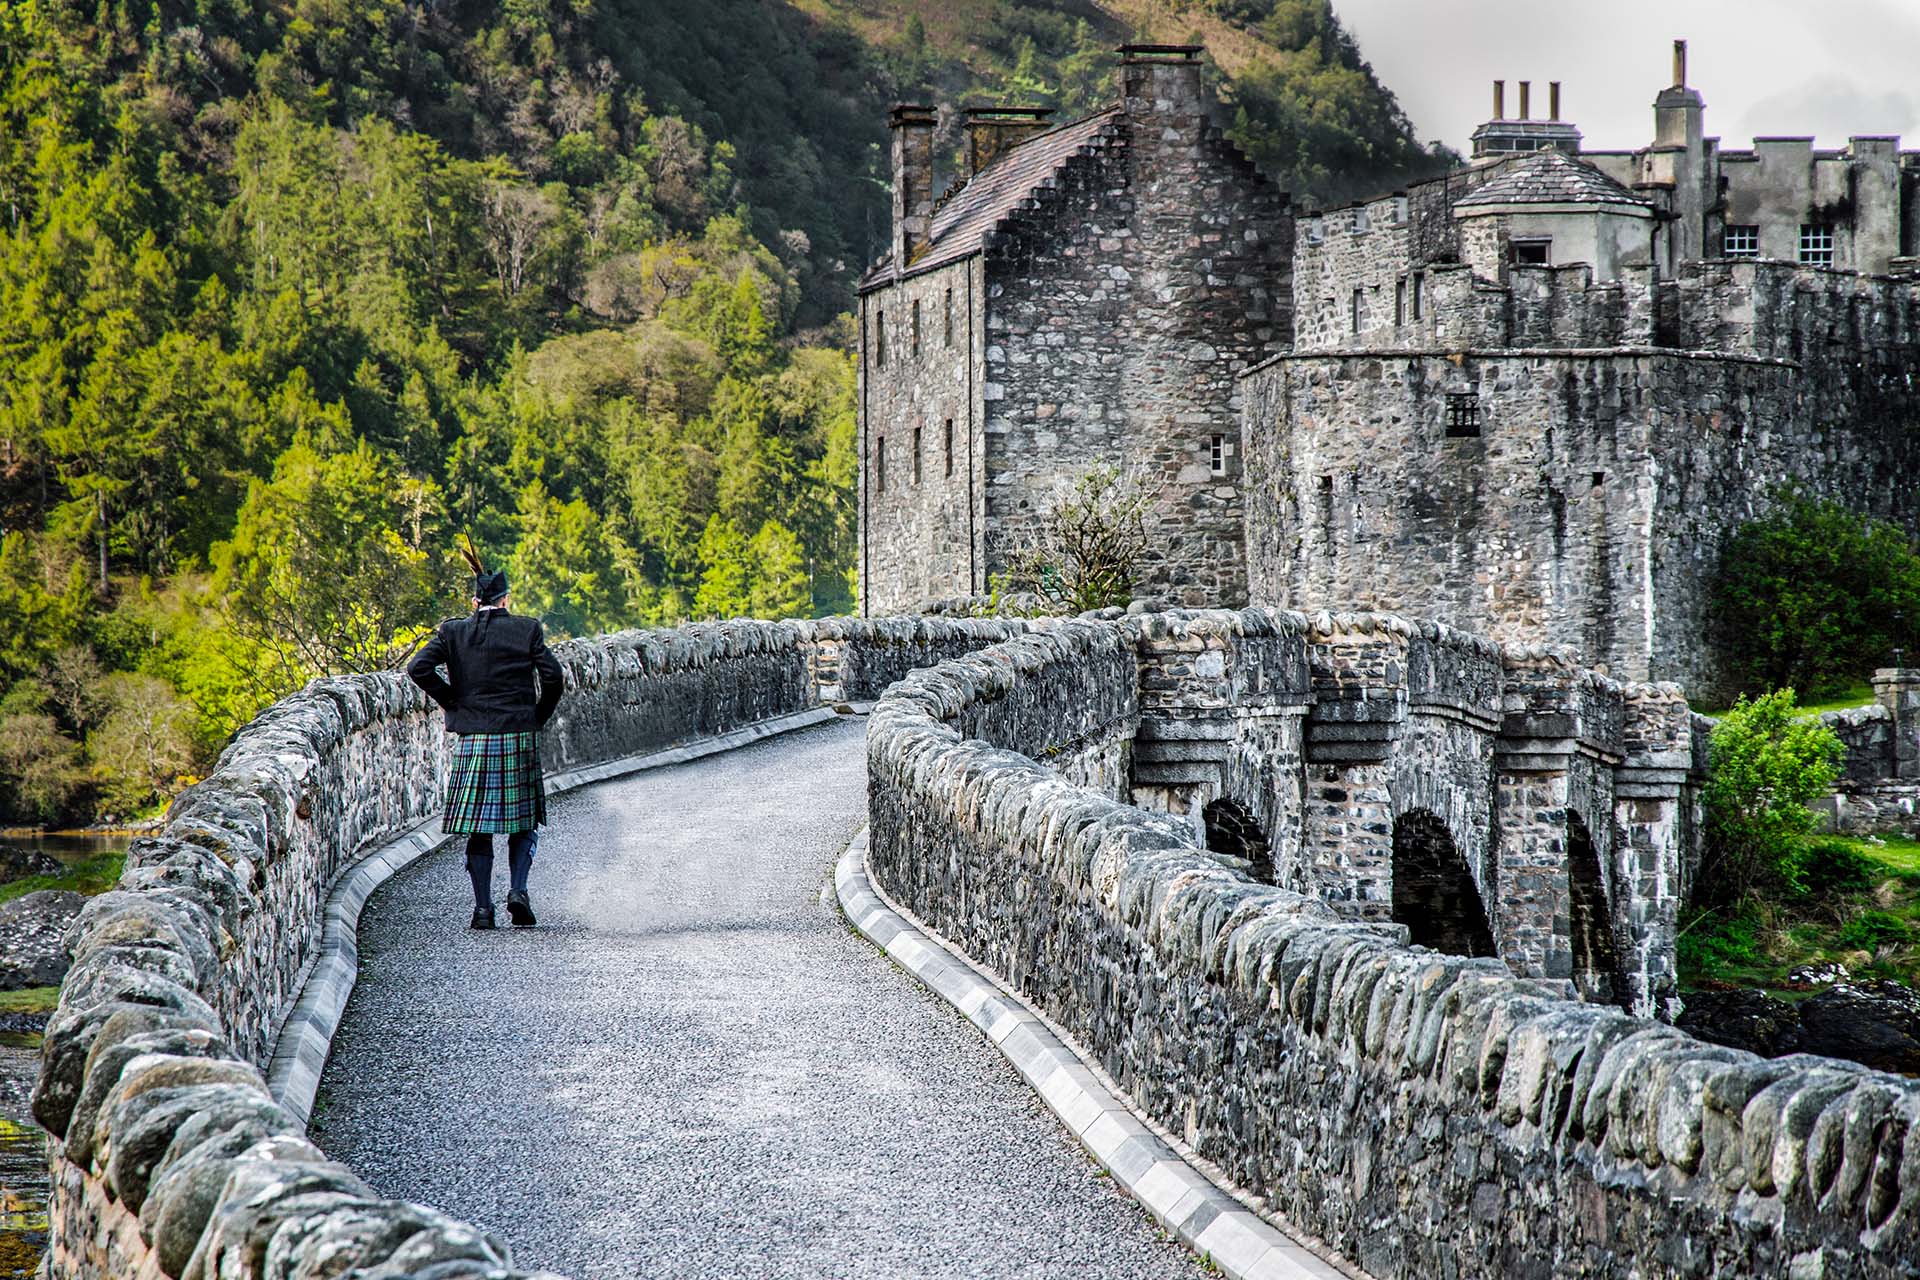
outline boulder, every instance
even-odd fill
[[[65,867],[56,859],[41,851],[13,846],[0,845],[0,885],[31,876],[48,876],[59,875]]]
[[[71,963],[63,938],[67,928],[80,912],[85,901],[83,895],[69,890],[49,890],[28,894],[0,905],[0,990],[58,985],[64,978]]]
[[[1674,1025],[1702,1040],[1745,1050],[1770,1058],[1803,1050],[1799,1012],[1794,1005],[1755,988],[1727,991],[1697,991],[1684,994],[1684,1010]]]
[[[1920,992],[1899,982],[1882,980],[1856,983],[1837,983],[1800,1004],[1800,1049],[1804,1052],[1849,1059],[1881,1070],[1920,1075]]]

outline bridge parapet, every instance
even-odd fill
[[[330,884],[348,865],[439,812],[449,756],[439,714],[404,676],[378,673],[319,681],[274,705],[238,734],[208,779],[178,798],[160,835],[134,841],[119,888],[91,901],[68,937],[76,959],[48,1031],[33,1110],[52,1138],[51,1275],[81,1280],[205,1276],[268,1278],[341,1273],[406,1275],[465,1261],[464,1273],[519,1278],[497,1240],[430,1210],[386,1200],[300,1136],[302,1125],[273,1100],[261,1075],[315,953]],[[622,633],[556,646],[569,691],[541,743],[550,772],[588,769],[776,720],[846,698],[870,698],[906,671],[1025,633],[1027,622],[983,619],[883,619],[785,623],[742,621]]]
[[[995,716],[1019,682],[1033,684],[1021,708],[1051,702],[1062,719],[1087,695],[1091,663],[1119,640],[1137,643],[1142,669],[1156,679],[1183,619],[1068,624],[911,676],[876,706],[870,728],[870,868],[878,884],[1040,1006],[1153,1117],[1293,1224],[1380,1276],[1899,1276],[1920,1256],[1920,1084],[1850,1064],[1802,1057],[1771,1061],[1708,1044],[1608,1005],[1572,1001],[1567,982],[1515,975],[1504,963],[1410,946],[1406,925],[1362,920],[1314,895],[1258,883],[1200,844],[1195,824],[1074,785],[1072,760],[1041,761],[1010,748],[1022,724]],[[1671,792],[1613,798],[1632,817],[1621,843],[1664,875],[1685,814],[1695,726],[1673,688],[1588,682],[1585,693],[1541,669],[1542,714],[1565,717],[1548,768],[1511,773],[1561,775],[1531,806],[1535,817],[1587,803],[1596,825],[1607,825],[1598,779],[1632,767]],[[1336,675],[1314,685],[1355,694],[1339,702],[1396,704],[1393,648],[1411,633],[1381,626],[1324,632]],[[1581,717],[1604,726],[1606,703],[1617,702],[1619,766],[1611,765]],[[1369,699],[1345,672],[1378,671],[1384,694]],[[1311,786],[1355,763],[1303,764]],[[1478,729],[1491,780],[1498,725]],[[1408,697],[1401,746],[1424,731]],[[1392,825],[1395,783],[1388,777],[1381,802]]]

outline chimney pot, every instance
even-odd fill
[[[1496,121],[1505,119],[1505,81],[1496,79],[1493,83],[1493,117]]]
[[[1550,85],[1550,121],[1559,122],[1561,118],[1561,82],[1553,81]]]
[[[1530,120],[1530,97],[1531,81],[1519,81],[1519,120]]]

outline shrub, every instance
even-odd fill
[[[1899,946],[1913,941],[1913,928],[1902,918],[1884,910],[1871,909],[1863,912],[1844,926],[1837,935],[1837,942],[1845,948],[1872,951],[1884,946]]]
[[[1794,855],[1791,878],[1805,894],[1824,899],[1835,899],[1870,891],[1884,877],[1884,870],[1861,851],[1852,840],[1835,837],[1809,839]]]
[[[1038,596],[1052,612],[1070,614],[1128,604],[1147,553],[1154,498],[1143,478],[1111,466],[1094,466],[1071,480],[1061,480],[1022,542],[1011,551],[1004,587]]]
[[[1920,560],[1910,535],[1891,523],[1865,517],[1843,506],[1787,490],[1773,513],[1740,527],[1725,546],[1713,591],[1716,641],[1735,672],[1749,688],[1793,687],[1811,700],[1838,693],[1884,662],[1894,646],[1914,647],[1920,632]]]
[[[1732,903],[1755,893],[1797,891],[1801,851],[1817,820],[1807,803],[1831,791],[1845,749],[1834,732],[1817,721],[1796,716],[1793,691],[1785,688],[1752,700],[1742,698],[1714,728],[1709,750],[1710,772],[1705,791],[1706,845],[1695,899],[1702,904]]]

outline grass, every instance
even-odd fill
[[[117,852],[98,854],[67,866],[58,874],[25,877],[0,885],[0,904],[42,890],[73,890],[89,896],[104,892],[116,885],[124,869],[125,853]]]
[[[1797,702],[1797,711],[1804,715],[1818,715],[1826,712],[1849,709],[1869,705],[1875,701],[1874,689],[1869,682],[1862,680],[1849,685],[1829,698],[1816,702]],[[1709,708],[1695,706],[1694,710],[1701,714],[1717,719],[1727,714],[1731,706]]]
[[[1860,979],[1892,979],[1920,987],[1920,841],[1901,838],[1869,839],[1822,837],[1816,842],[1825,853],[1809,873],[1807,893],[1769,901],[1749,901],[1736,909],[1696,913],[1683,922],[1679,951],[1682,987],[1758,987],[1791,999],[1807,994],[1786,982],[1790,970],[1811,963],[1838,962]]]
[[[11,1014],[33,1014],[50,1013],[56,1008],[60,988],[56,985],[21,989],[0,992],[0,1013]]]

